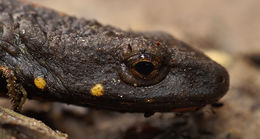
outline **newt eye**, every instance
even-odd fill
[[[140,74],[144,76],[146,76],[150,74],[154,69],[154,65],[150,62],[142,61],[140,62],[139,62],[134,66],[136,71]]]
[[[148,79],[152,79],[154,77],[158,74],[158,68],[157,70],[158,64],[159,63],[155,62],[153,64],[153,62],[149,60],[145,60],[141,59],[141,60],[136,61],[132,64],[130,68],[131,68],[131,71],[136,78],[139,78],[144,80]]]
[[[122,80],[126,83],[136,86],[146,86],[153,85],[159,82],[165,78],[168,73],[168,69],[169,69],[167,64],[168,62],[164,57],[158,56],[148,53],[138,53],[132,55],[125,59],[124,64],[121,65],[121,69],[119,70],[119,74]]]

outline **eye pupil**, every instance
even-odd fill
[[[138,62],[135,66],[135,70],[139,73],[143,75],[148,75],[154,70],[154,66],[151,62],[147,62],[143,61],[142,62]]]

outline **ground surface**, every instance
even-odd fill
[[[125,139],[140,138],[160,139],[169,138],[197,138],[260,139],[260,54],[260,18],[258,17],[260,12],[260,1],[256,0],[235,0],[237,1],[213,0],[180,1],[174,0],[134,0],[129,1],[111,0],[30,0],[36,3],[73,15],[86,18],[94,18],[104,24],[110,24],[125,29],[129,29],[141,31],[146,31],[161,30],[166,31],[196,47],[204,50],[221,62],[228,70],[230,74],[231,82],[229,93],[220,101],[225,105],[217,107],[208,106],[198,112],[181,115],[177,115],[173,113],[162,114],[158,113],[149,118],[144,118],[142,114],[124,114],[105,111],[99,111],[59,104],[41,103],[32,101],[28,101],[25,106],[25,114],[41,120],[54,129],[57,129],[68,134],[70,138],[116,139],[125,138]]]

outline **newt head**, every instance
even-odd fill
[[[29,98],[38,98],[55,101],[65,102],[71,104],[90,106],[98,108],[130,112],[143,112],[147,113],[152,112],[181,111],[189,110],[209,104],[214,103],[218,100],[227,92],[229,84],[229,77],[227,71],[221,66],[200,52],[164,33],[157,34],[139,33],[117,29],[110,26],[105,26],[94,20],[79,19],[75,17],[60,14],[52,10],[34,6],[24,3],[9,3],[5,1],[2,7],[8,7],[1,10],[0,19],[0,67],[4,65],[14,72],[18,82],[27,92]]]
[[[130,41],[127,39],[120,47],[120,53],[116,55],[120,58],[120,64],[118,67],[117,71],[121,81],[122,82],[113,87],[114,92],[118,94],[118,97],[112,97],[120,103],[116,109],[130,111],[148,111],[152,112],[161,111],[170,111],[193,110],[202,106],[216,102],[218,100],[227,92],[229,84],[229,77],[227,71],[220,65],[213,61],[202,53],[189,47],[189,46],[182,42],[172,38],[165,41],[162,39],[157,40],[153,38],[153,40],[144,38],[140,38],[138,39],[129,39],[135,41]],[[109,103],[113,105],[114,100]],[[109,104],[106,106],[110,107]]]

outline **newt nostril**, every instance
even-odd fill
[[[216,83],[220,84],[222,86],[228,87],[229,85],[229,75],[227,71],[224,67],[221,66],[221,68],[217,74]]]
[[[216,79],[216,82],[222,84],[224,84],[226,81],[225,77],[223,75],[219,75]]]
[[[216,93],[217,91],[218,97],[219,98],[224,95],[227,91],[229,87],[229,77],[228,72],[224,69],[225,68],[221,66],[218,68],[218,72],[216,72],[215,77],[214,83],[216,87],[215,90]]]

